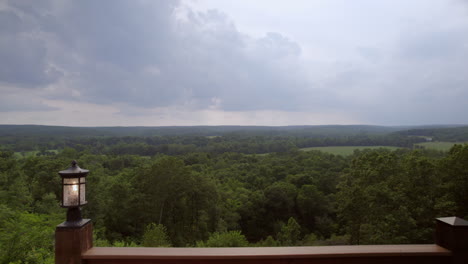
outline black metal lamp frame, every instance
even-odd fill
[[[59,174],[62,178],[62,198],[61,207],[68,208],[66,221],[58,226],[58,228],[75,228],[82,227],[90,221],[89,219],[82,219],[80,206],[86,205],[88,201],[81,202],[81,197],[82,185],[86,186],[86,182],[85,178],[89,172],[89,170],[82,169],[78,166],[76,161],[72,161],[71,167],[66,170],[60,171]],[[69,185],[78,185],[78,199],[77,197],[78,204],[74,205],[64,205],[64,198],[65,194],[64,190],[64,186]],[[77,178],[78,182],[73,184],[65,183],[65,179],[69,179],[72,178]]]

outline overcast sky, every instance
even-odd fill
[[[293,1],[249,0],[199,0],[195,1],[133,0],[122,1],[0,0],[0,124],[30,124],[88,126],[242,125],[293,125],[348,124],[405,125],[432,124],[468,124],[468,0],[352,0]]]

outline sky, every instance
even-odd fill
[[[77,126],[268,125],[274,126],[340,124],[404,125],[441,124],[468,124],[468,0],[300,0],[290,1],[258,0],[170,0],[79,0],[0,0],[0,124],[31,124]]]

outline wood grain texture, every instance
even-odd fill
[[[315,258],[332,257],[383,256],[451,256],[450,251],[437,245],[378,245],[356,246],[331,246],[309,247],[262,247],[254,248],[250,247],[246,248],[142,248],[95,247],[90,249],[83,254],[83,259],[109,259],[113,258],[118,259],[132,259],[136,258],[167,259],[235,259],[256,258],[260,259],[271,258]]]
[[[82,255],[84,261],[88,264],[128,264],[132,263],[143,264],[212,264],[216,263],[225,264],[249,264],[253,263],[264,264],[341,264],[394,263],[410,264],[418,263],[443,264],[450,263],[451,251],[436,245],[371,245],[369,246],[336,246],[314,247],[274,247],[252,248],[103,248],[91,248]]]
[[[82,263],[82,254],[92,247],[92,224],[90,223],[82,227],[83,228],[69,229],[57,228],[55,234],[55,264],[78,264]]]
[[[411,256],[413,257],[397,256],[389,256],[385,257],[338,257],[336,258],[332,257],[318,258],[296,259],[288,258],[290,259],[184,259],[180,260],[172,259],[92,259],[84,260],[84,263],[89,264],[159,264],[376,264],[374,263],[383,264],[451,264],[451,258],[447,256],[443,257]]]

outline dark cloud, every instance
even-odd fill
[[[2,19],[17,25],[9,28],[10,32],[2,34],[1,50],[3,59],[0,75],[3,82],[12,83],[22,82],[37,87],[55,81],[62,76],[60,71],[49,67],[54,65],[63,70],[70,85],[82,95],[82,100],[97,103],[109,103],[122,102],[141,107],[169,106],[175,104],[187,104],[195,108],[206,108],[216,99],[219,108],[228,110],[295,109],[299,104],[295,103],[299,98],[293,91],[306,89],[310,85],[290,69],[297,67],[297,59],[301,52],[300,46],[279,33],[268,33],[260,39],[253,39],[239,32],[225,14],[215,10],[195,13],[188,10],[186,21],[179,21],[174,14],[178,3],[174,1],[143,2],[125,1],[112,1],[112,5],[103,1],[69,1],[57,10],[37,6],[33,8],[20,2],[13,4],[13,9],[36,24],[22,36],[23,26],[17,15],[11,12]],[[31,34],[43,35],[42,38],[30,38]]]
[[[31,87],[44,85],[54,81],[60,76],[60,72],[50,66],[47,60],[47,49],[45,41],[38,35],[40,33],[35,30],[34,26],[28,18],[22,18],[17,14],[11,10],[2,10],[0,13],[0,23],[2,26],[0,30],[0,83],[7,83],[16,84],[22,87]]]
[[[61,25],[55,32],[65,41],[65,45],[72,47],[78,52],[90,59],[116,65],[130,72],[139,70],[143,65],[163,61],[171,42],[171,25],[172,13],[177,1],[158,1],[156,5],[148,1],[145,5],[139,2],[118,0],[111,3],[103,1],[73,1],[60,17],[56,24]]]
[[[47,68],[46,55],[46,49],[43,41],[27,36],[16,36],[11,38],[7,36],[2,36],[0,39],[0,59],[2,63],[0,65],[0,80],[3,82],[31,86],[39,86],[51,81],[51,79],[46,72]]]
[[[20,32],[24,31],[26,28],[24,24],[22,22],[18,15],[11,11],[1,10],[0,11],[0,25],[2,25],[2,27],[0,27],[0,33],[2,36],[9,35],[13,35]]]

